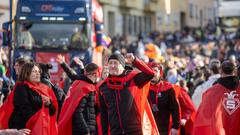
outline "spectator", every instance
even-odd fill
[[[214,59],[210,61],[209,67],[211,70],[212,74],[208,79],[207,81],[197,87],[192,97],[194,103],[196,108],[198,108],[202,100],[202,94],[216,82],[219,77],[220,79],[220,68],[221,64],[219,60]]]

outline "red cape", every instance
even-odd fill
[[[186,134],[191,134],[192,132],[193,124],[195,119],[196,111],[195,107],[191,99],[185,90],[186,89],[184,89],[178,85],[173,85],[174,87],[175,92],[180,106],[180,110],[181,114],[180,118],[183,119],[183,118],[187,120],[186,125],[184,126]]]
[[[57,127],[56,119],[57,113],[54,114],[54,116],[50,116],[49,114],[49,110],[48,109],[44,107],[44,103],[43,106],[43,107],[28,120],[25,127],[31,130],[31,135],[56,135],[58,134]],[[7,98],[3,105],[0,109],[0,129],[4,129],[8,128],[8,121],[14,109],[13,101],[14,97],[14,93],[16,86],[20,84],[21,83],[17,82],[13,90]],[[25,80],[24,84],[27,84],[31,90],[35,91],[40,95],[44,95],[50,98],[52,102],[52,103],[56,109],[57,110],[58,109],[57,102],[56,98],[52,90],[47,86],[41,83],[39,83],[36,85],[26,81]]]
[[[201,103],[197,113],[196,118],[193,129],[193,135],[240,135],[240,86],[235,90],[237,91],[231,91],[219,84],[216,84],[205,92],[203,95],[202,103]]]
[[[134,81],[131,81],[131,83],[129,89],[129,90],[131,93],[137,106],[141,119],[142,125],[143,135],[159,135],[159,134],[151,109],[147,99],[147,96],[149,91],[150,83],[148,83],[141,88],[138,88],[134,83]],[[138,71],[134,70],[126,76],[122,78],[114,77],[105,79],[103,82],[99,83],[97,88],[98,88],[102,85],[101,84],[105,82],[108,83],[108,80],[113,79],[111,80],[125,82],[129,81],[133,79],[133,77],[139,73]],[[115,88],[113,89],[120,89],[124,86],[120,85],[117,86],[110,86]],[[123,82],[122,84],[124,84]]]
[[[59,117],[59,123],[58,125],[59,135],[71,135],[72,133],[72,116],[77,106],[83,97],[87,95],[88,93],[92,91],[96,91],[95,86],[95,85],[87,83],[87,82],[80,80],[76,80],[78,81],[74,81],[71,87],[63,104],[62,110]]]

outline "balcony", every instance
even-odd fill
[[[153,0],[149,1],[149,2],[144,4],[144,10],[146,11],[155,12],[160,8],[159,4],[157,0]]]
[[[124,7],[133,8],[136,6],[136,0],[120,0],[120,5]]]

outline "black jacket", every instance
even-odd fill
[[[10,117],[9,122],[9,128],[13,128],[18,129],[26,128],[26,124],[29,119],[32,116],[41,109],[42,105],[42,101],[41,97],[37,92],[33,91],[25,84],[18,84],[15,89],[14,97],[13,101],[14,109]],[[51,104],[50,105],[48,108],[49,108],[49,112],[50,116],[53,116],[56,111],[55,107]]]
[[[179,127],[179,108],[178,103],[176,99],[175,92],[173,88],[171,88],[167,90],[162,92],[157,93],[154,91],[150,90],[149,93],[149,101],[152,107],[153,114],[160,133],[160,134],[164,132],[164,133],[169,132],[169,126],[170,116],[172,116],[172,123],[171,127],[175,129],[178,129]],[[154,105],[157,105],[157,109],[153,108]],[[158,98],[158,102],[156,104],[156,97]]]
[[[90,92],[89,94],[81,99],[78,105],[73,114],[72,121],[72,135],[84,135],[88,133],[95,133],[96,127],[96,122],[95,105],[95,92]],[[91,84],[93,84],[93,82],[87,78],[83,76],[82,75],[81,79]]]
[[[71,80],[72,81],[79,80],[80,76],[78,73],[77,75],[77,72],[70,67],[65,63],[62,63],[61,66],[62,67],[64,71]],[[81,69],[81,74],[83,73],[83,69]]]
[[[136,86],[141,87],[151,80],[154,74],[152,70],[140,61],[136,60],[134,63],[135,66],[143,72],[138,73],[132,80],[123,83],[123,89],[119,90],[114,89],[110,88],[106,82],[99,86],[99,94],[100,107],[101,119],[103,135],[107,135],[108,131],[108,126],[110,126],[110,129],[111,135],[123,135],[121,134],[130,135],[140,135],[142,134],[142,130],[139,111],[138,110],[133,96],[129,90],[130,84],[133,80]],[[130,72],[126,70],[122,75],[118,76],[118,78],[121,78],[129,74]],[[117,82],[111,82],[114,83],[119,83]],[[109,78],[111,79],[111,75]]]
[[[65,73],[66,73],[68,77],[64,82],[64,86],[63,90],[65,93],[66,95],[67,93],[69,88],[71,84],[72,81],[73,83],[73,81],[81,79],[83,77],[81,77],[84,71],[84,69],[81,69],[80,73],[79,74],[73,69],[64,62],[65,63],[60,64],[60,65],[63,69]]]

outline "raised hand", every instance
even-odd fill
[[[56,62],[59,64],[61,64],[65,62],[65,57],[63,55],[59,54],[56,59]]]
[[[134,57],[133,53],[128,53],[125,55],[125,59],[126,63],[127,63],[131,64],[135,59],[135,55]]]

